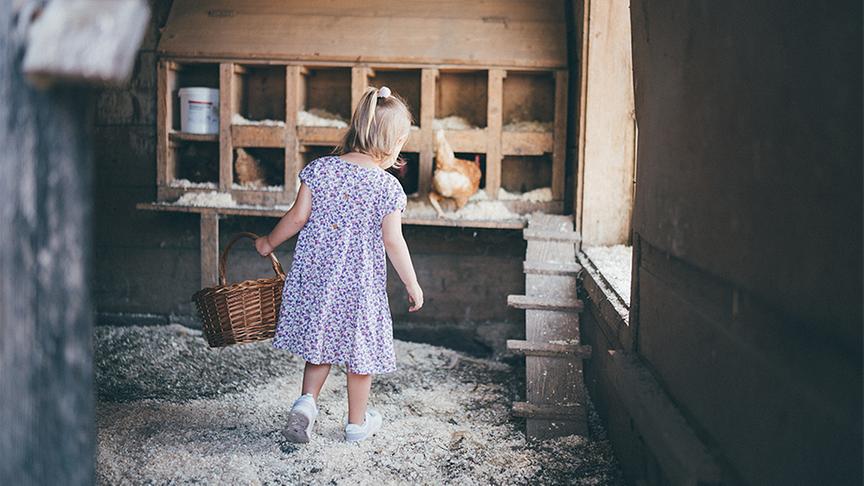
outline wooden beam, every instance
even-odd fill
[[[235,65],[231,63],[220,63],[220,106],[219,111],[220,115],[219,126],[219,192],[230,192],[233,179],[233,142],[230,127],[233,114],[239,107],[235,107],[235,92],[240,88],[235,83]]]
[[[542,310],[555,311],[581,311],[583,308],[583,301],[576,299],[557,299],[552,297],[538,296],[514,295],[508,295],[507,300],[508,306],[520,309]]]
[[[433,172],[434,146],[434,139],[433,124],[435,116],[436,92],[436,84],[439,70],[427,68],[421,70],[421,96],[420,119],[420,151],[418,185],[418,194],[421,199],[425,199],[431,189],[431,184]]]
[[[358,106],[360,99],[369,85],[369,77],[371,74],[371,69],[367,66],[355,66],[351,68],[351,108],[352,112]]]
[[[565,190],[567,134],[567,108],[568,74],[566,70],[559,70],[555,72],[555,102],[553,147],[552,186],[553,199],[558,200],[563,199]]]
[[[216,211],[212,211],[202,212],[200,218],[200,232],[199,236],[200,250],[200,266],[201,270],[200,281],[201,288],[211,287],[218,284],[219,241],[219,215]]]
[[[157,66],[157,158],[157,186],[166,186],[174,178],[175,170],[175,163],[173,151],[170,147],[169,135],[172,130],[173,111],[172,96],[174,88],[176,74],[170,70],[170,61],[160,60]]]
[[[537,342],[521,340],[506,340],[507,349],[516,353],[531,356],[556,357],[579,359],[587,359],[591,357],[592,348],[588,345],[574,344],[565,344]]]
[[[487,136],[486,159],[485,189],[487,196],[496,200],[501,182],[502,145],[501,135],[503,122],[503,80],[506,75],[505,71],[501,69],[489,69],[488,74],[487,97],[488,102],[487,109]]]
[[[284,201],[293,201],[299,189],[297,181],[297,176],[302,168],[301,155],[299,149],[297,121],[297,113],[301,106],[302,98],[301,94],[303,73],[300,66],[289,65],[285,67],[286,71],[285,76],[286,87],[285,92],[285,121],[286,125],[284,146],[285,150],[283,196]]]

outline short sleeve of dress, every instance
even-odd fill
[[[398,210],[400,212],[405,210],[407,202],[407,197],[400,183],[394,180],[392,184],[388,184],[383,201],[379,209],[379,220],[383,220],[383,218],[389,214]]]
[[[316,182],[316,176],[320,163],[320,159],[315,159],[309,163],[299,172],[298,176],[301,182],[305,183],[310,189],[314,189]]]

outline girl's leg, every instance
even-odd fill
[[[348,372],[347,378],[348,398],[348,423],[360,425],[364,424],[368,399],[370,391],[372,378],[372,374],[356,374]]]
[[[304,372],[302,387],[302,394],[311,393],[316,402],[317,402],[319,394],[329,374],[331,366],[330,364],[314,364],[306,361]]]

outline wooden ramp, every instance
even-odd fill
[[[583,304],[578,298],[576,277],[581,268],[576,261],[576,247],[580,236],[574,231],[572,217],[566,216],[536,214],[530,220],[523,237],[528,241],[524,269],[526,276],[526,295],[508,295],[508,306],[526,310],[526,340],[508,340],[507,345],[511,351],[526,355],[527,402],[516,402],[513,406],[513,414],[527,418],[527,436],[536,440],[574,434],[587,435],[587,419],[584,404],[585,391],[582,372],[582,360],[591,357],[591,347],[580,344],[579,317]]]

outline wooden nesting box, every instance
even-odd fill
[[[328,113],[346,121],[366,86],[388,86],[407,100],[416,122],[402,155],[409,164],[400,176],[406,192],[423,201],[430,190],[434,164],[435,130],[446,117],[458,117],[466,123],[459,126],[444,125],[445,135],[459,158],[481,158],[482,186],[490,198],[497,198],[502,187],[512,194],[549,186],[553,201],[533,202],[510,198],[501,201],[515,212],[562,212],[565,187],[565,165],[567,72],[563,5],[555,1],[527,2],[501,0],[463,4],[457,9],[442,8],[435,2],[366,2],[360,5],[345,0],[321,4],[310,2],[175,0],[160,42],[158,74],[158,202],[172,202],[188,191],[217,191],[230,194],[239,205],[253,205],[259,209],[292,203],[297,191],[297,174],[306,162],[331,151],[346,131],[338,122],[324,123],[308,114]],[[194,135],[180,132],[177,89],[193,86],[220,88],[220,127],[218,135]],[[236,165],[240,156],[251,157],[263,167],[263,185],[240,184]],[[406,224],[448,224],[448,220],[414,221],[406,214]]]

